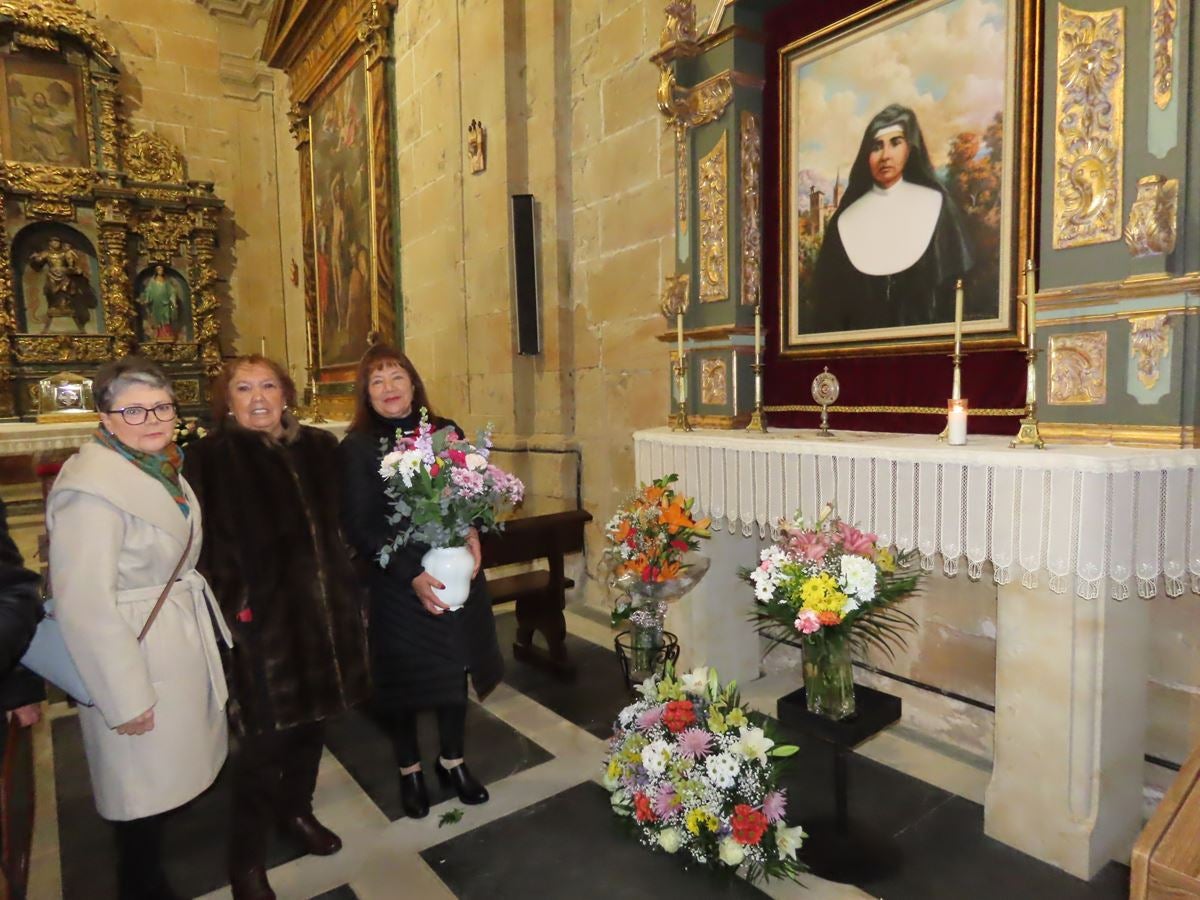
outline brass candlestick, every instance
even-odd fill
[[[755,361],[751,366],[755,380],[755,405],[745,430],[760,433],[766,433],[768,429],[762,401],[762,373],[765,366],[760,362]]]
[[[312,424],[326,424],[328,420],[321,413],[319,401],[319,383],[315,375],[314,369],[310,364],[307,369],[308,375],[309,399],[309,422]]]
[[[1018,433],[1010,444],[1010,448],[1015,448],[1027,446],[1036,449],[1045,449],[1045,444],[1039,432],[1037,413],[1036,362],[1039,351],[1034,347],[1029,347],[1025,350],[1027,361],[1027,385],[1025,415],[1021,420]]]
[[[953,362],[952,401],[957,401],[961,399],[961,365],[963,354],[957,350],[950,356]],[[943,442],[947,442],[949,433],[949,422],[938,436],[936,441]]]
[[[686,354],[682,354],[672,366],[675,373],[677,386],[677,409],[670,426],[673,431],[677,430],[686,432],[694,430],[688,420],[686,404],[686,379],[687,365]]]

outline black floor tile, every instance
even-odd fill
[[[616,655],[612,650],[571,635],[566,638],[567,652],[578,673],[573,680],[565,681],[540,668],[513,660],[512,645],[516,630],[516,621],[513,612],[496,616],[497,630],[506,665],[505,683],[595,736],[606,739],[612,735],[612,726],[617,714],[630,700]]]
[[[1111,862],[1088,883],[988,837],[983,832],[983,807],[955,795],[924,816],[916,819],[896,837],[905,858],[901,869],[893,876],[859,885],[867,891],[894,900],[1014,900],[1125,900],[1129,894],[1129,868]]]
[[[391,822],[403,817],[399,799],[398,772],[391,743],[381,726],[365,713],[354,711],[326,729],[326,745]],[[473,701],[468,706],[465,757],[473,774],[486,785],[553,759],[552,755]],[[437,724],[432,714],[422,714],[419,729],[422,757],[431,803],[435,804],[452,796],[452,792],[443,789],[432,771],[438,754]]]
[[[78,720],[72,716],[52,722],[63,900],[105,900],[116,897],[115,846],[112,827],[99,816],[94,805]],[[228,827],[230,815],[231,781],[227,765],[214,786],[193,801],[168,816],[164,826],[164,853],[167,872],[174,889],[183,896],[193,897],[208,893],[228,883],[226,860]],[[273,835],[267,855],[268,868],[280,865],[302,855],[297,848]]]
[[[648,850],[627,833],[611,810],[607,791],[590,781],[424,851],[422,857],[457,896],[466,900],[527,900],[532,897],[602,898],[606,900],[633,900],[643,898],[754,898],[766,895],[739,879],[723,878],[700,868],[685,870],[679,859]]]
[[[358,896],[348,884],[343,886],[310,898],[310,900],[358,900]]]

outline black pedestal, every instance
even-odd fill
[[[841,883],[870,881],[894,872],[903,860],[900,849],[889,835],[849,822],[847,754],[853,747],[899,720],[901,713],[901,698],[859,685],[855,685],[856,715],[838,722],[810,713],[806,707],[806,696],[803,688],[779,699],[776,713],[780,722],[830,746],[833,753],[835,814],[832,818],[800,822],[809,836],[802,849],[802,859],[816,876]]]

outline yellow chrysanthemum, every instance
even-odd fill
[[[839,589],[837,581],[833,576],[827,573],[821,573],[809,579],[801,588],[802,608],[811,610],[816,613],[827,612],[841,616],[848,597]]]
[[[701,828],[705,828],[711,832],[716,832],[719,827],[719,821],[717,817],[705,810],[699,809],[694,809],[688,813],[686,820],[686,827],[688,831],[694,835],[699,835]]]

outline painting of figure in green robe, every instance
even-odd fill
[[[163,264],[156,264],[140,275],[136,296],[142,319],[144,339],[148,341],[171,342],[190,339],[189,291],[185,280],[174,270]]]

